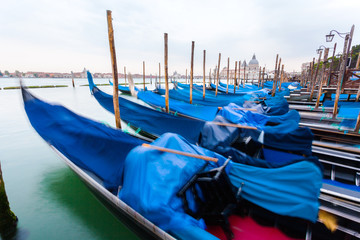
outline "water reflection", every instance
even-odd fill
[[[90,231],[93,239],[138,239],[135,234],[130,231],[115,218],[91,193],[76,175],[69,168],[61,168],[45,173],[44,177],[40,184],[42,187],[40,191],[44,198],[49,198],[50,201],[54,201],[59,205],[58,207],[70,213],[72,217],[71,221],[75,222],[80,221],[83,228],[86,227],[86,231]]]

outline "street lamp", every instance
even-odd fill
[[[341,33],[335,30],[331,30],[329,34],[326,35],[326,42],[331,42],[333,39],[335,35],[333,32],[337,33],[341,38],[345,38],[346,35],[350,33],[351,32]]]
[[[325,51],[326,47],[323,45],[319,46],[319,47],[316,51],[318,55],[322,50],[322,47]],[[333,48],[328,48],[331,49]]]

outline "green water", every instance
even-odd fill
[[[0,158],[6,190],[12,211],[16,214],[19,219],[16,239],[138,239],[136,235],[128,229],[118,220],[96,199],[79,179],[37,134],[33,129],[28,121],[23,108],[20,90],[0,90]],[[113,115],[102,109],[89,92],[87,87],[68,88],[38,89],[29,90],[35,95],[47,101],[59,103],[84,116],[97,120],[106,122],[114,126]],[[111,92],[110,87],[103,89]]]

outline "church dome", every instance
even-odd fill
[[[254,54],[248,65],[250,66],[251,65],[259,65],[259,63],[256,58],[255,54]]]

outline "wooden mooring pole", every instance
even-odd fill
[[[205,84],[206,86],[205,79],[205,70],[206,54],[206,50],[203,50],[203,99],[205,99],[205,89],[206,91]]]
[[[121,123],[119,106],[118,87],[118,75],[116,57],[113,29],[112,20],[112,15],[111,17],[112,12],[109,10],[107,10],[107,14],[108,32],[109,41],[111,57],[112,68],[113,78],[113,101],[115,117],[116,127],[117,128],[121,129]]]
[[[194,49],[195,43],[196,42],[192,41],[191,52],[191,60],[190,75],[190,104],[192,104],[192,96],[193,80],[193,70],[194,54]]]
[[[320,62],[322,54],[322,51],[320,51],[319,56],[317,63],[317,66],[314,77],[312,81],[313,83],[311,88],[311,92],[308,100],[310,102],[312,102],[313,98],[314,91],[317,83],[317,79],[318,73],[320,66]]]
[[[280,93],[281,89],[281,85],[284,77],[284,64],[282,64],[281,73],[280,72],[279,86],[278,90]]]
[[[350,49],[353,35],[354,29],[355,26],[353,25],[349,34],[346,35],[345,38],[343,53],[342,58],[343,59],[341,63],[339,72],[337,89],[336,94],[333,111],[333,118],[336,118],[338,110],[338,102],[340,97],[340,93],[342,86],[344,77],[346,70],[346,64]]]
[[[243,88],[245,88],[246,74],[246,61],[244,61],[244,72],[243,77],[244,75],[243,82]],[[239,77],[240,75],[240,60],[239,62]]]
[[[211,86],[211,72],[212,74],[211,69],[210,67],[209,76],[209,86]]]
[[[143,61],[143,86],[144,92],[146,88],[145,83],[145,61]]]
[[[227,83],[226,94],[228,94],[229,82],[229,69],[230,59],[228,56],[227,67]]]
[[[75,87],[74,80],[74,76],[73,71],[71,71],[72,79],[72,83],[73,89]]]
[[[264,85],[264,81],[265,71],[265,67],[263,67],[262,76],[261,88],[263,89]]]
[[[240,84],[243,84],[241,80],[241,63],[240,59],[238,63],[239,65],[239,81],[237,81],[237,86],[239,90],[240,88]],[[242,80],[245,81],[245,79]]]
[[[237,61],[235,61],[235,65],[234,80],[234,95],[236,91],[237,79]]]
[[[126,78],[126,66],[124,66],[124,85],[126,86],[127,85]]]
[[[355,69],[359,70],[360,62],[360,52],[357,59],[357,62],[355,68]]]
[[[5,186],[2,174],[1,165],[1,161],[0,163],[0,235],[2,239],[6,239],[11,236],[16,232],[17,218],[10,208],[9,203],[5,189]],[[13,238],[8,238],[11,239]]]
[[[276,58],[275,67],[274,74],[273,83],[272,92],[272,96],[273,96],[275,95],[276,87],[277,70],[278,58],[279,55],[277,53]]]
[[[219,81],[220,81],[219,77],[220,65],[221,57],[221,53],[219,53],[219,56],[217,70],[217,76],[216,89],[215,94],[217,97],[218,89]]]
[[[159,77],[158,81],[159,85],[159,88],[161,88],[161,65],[159,62]]]
[[[261,67],[259,67],[259,71],[258,84],[258,89],[260,87],[261,79]]]
[[[327,83],[327,87],[328,87],[330,86],[331,76],[333,66],[335,53],[337,44],[336,42],[334,45],[332,57],[332,60],[330,64],[329,71],[329,75]]]
[[[320,77],[319,87],[318,90],[318,94],[315,106],[315,108],[318,108],[319,106],[320,98],[322,93],[322,89],[324,80],[326,80],[325,75],[326,65],[328,61],[328,56],[329,48],[326,48],[324,52],[324,56],[322,69]]]
[[[165,104],[166,112],[169,113],[169,94],[168,77],[168,34],[166,33],[164,33],[164,68],[165,86]]]
[[[310,65],[310,74],[309,83],[307,87],[307,91],[310,91],[311,90],[313,75],[314,75],[315,59],[314,57],[313,60],[311,64]]]

